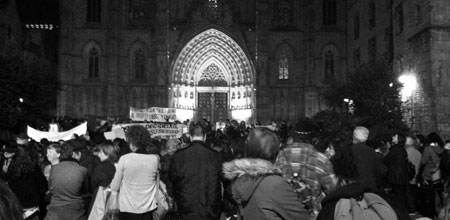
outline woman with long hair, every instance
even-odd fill
[[[147,129],[141,126],[129,126],[126,132],[126,137],[132,152],[122,156],[121,157],[116,168],[116,172],[111,184],[112,193],[119,193],[119,197],[120,219],[134,220],[135,219],[144,219],[149,220],[153,219],[152,213],[157,207],[156,201],[157,183],[157,178],[159,166],[159,156],[157,155],[147,153],[146,149],[151,143],[151,138]]]

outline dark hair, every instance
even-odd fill
[[[428,143],[426,137],[424,135],[418,134],[420,135],[416,135],[416,139],[418,139],[422,145],[428,145]]]
[[[128,127],[126,132],[126,136],[128,143],[138,149],[146,149],[146,147],[151,145],[152,141],[149,131],[144,127],[142,126],[137,125]]]
[[[398,133],[393,134],[396,135],[397,135],[397,144],[395,145],[399,145],[403,147],[404,147],[406,142],[406,136],[404,134]]]
[[[34,164],[30,158],[28,154],[20,155],[21,154],[16,154],[13,158],[8,168],[7,175],[9,177],[16,180],[26,176],[30,174],[34,171],[35,167]]]
[[[54,149],[56,153],[61,153],[61,145],[58,143],[51,143],[53,144],[49,144],[47,147],[47,149]]]
[[[119,138],[115,138],[113,142],[115,145],[119,146],[120,150],[120,155],[124,155],[131,152],[131,150],[129,146],[128,142],[127,142],[123,139]]]
[[[97,149],[102,152],[109,157],[109,160],[113,162],[117,162],[119,155],[120,150],[119,146],[115,144],[111,141],[106,141],[102,143],[101,142],[98,146],[97,144]]]
[[[356,181],[359,175],[356,164],[353,162],[355,161],[353,153],[351,149],[351,145],[341,141],[334,142],[335,155],[330,160],[333,166],[334,172],[341,182],[342,181],[349,182]]]
[[[280,141],[277,135],[273,132],[266,128],[259,127],[252,130],[249,134],[247,140],[247,144],[245,150],[246,157],[251,158],[257,158],[267,160],[274,162],[277,156],[279,151]]]
[[[23,219],[22,210],[22,209],[18,200],[14,193],[10,190],[6,184],[0,180],[0,219],[15,220],[19,220]]]
[[[68,141],[67,141],[61,145],[60,159],[68,159],[72,158],[74,152],[80,152],[81,150],[80,146],[77,143],[79,142],[70,140]]]
[[[195,125],[197,126],[193,126],[190,131],[190,133],[191,137],[198,136],[203,136],[204,134],[204,128],[200,125]]]
[[[435,143],[436,143],[441,147],[445,146],[444,145],[444,143],[440,136],[435,132],[434,132],[427,134],[427,140],[428,144]]]

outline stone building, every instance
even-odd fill
[[[0,58],[9,58],[20,55],[23,49],[22,44],[22,40],[23,38],[21,24],[19,16],[17,9],[16,1],[12,0],[13,1],[1,1],[0,4]]]
[[[101,116],[128,117],[129,107],[145,108],[150,107],[172,107],[183,113],[181,117],[197,119],[205,118],[214,121],[230,118],[241,120],[266,122],[270,120],[283,120],[294,121],[305,116],[309,117],[326,107],[319,95],[321,90],[331,83],[345,79],[347,54],[346,45],[345,1],[332,0],[310,1],[284,0],[160,0],[151,1],[131,0],[88,0],[82,1],[60,0],[60,41],[58,70],[63,88],[58,101],[58,114],[79,117],[88,115]]]
[[[174,107],[185,117],[194,119],[206,118],[213,121],[229,118],[251,121],[287,120],[294,121],[302,117],[310,117],[326,107],[319,93],[330,84],[345,81],[347,73],[378,60],[385,60],[394,75],[408,74],[416,76],[418,86],[406,103],[408,112],[405,116],[412,128],[424,133],[438,131],[445,135],[450,132],[449,40],[450,4],[442,0],[327,0],[307,1],[285,0],[165,0],[150,1],[129,0],[60,0],[60,48],[58,52],[58,71],[63,87],[59,97],[57,114],[77,117],[92,116],[112,116],[126,118],[130,107]]]
[[[433,131],[437,131],[446,138],[450,138],[450,21],[450,2],[442,0],[395,0],[393,4],[393,18],[394,62],[394,73],[400,76],[405,74],[415,77],[417,82],[417,88],[413,89],[412,94],[407,94],[406,104],[408,105],[407,120],[413,129],[426,134]]]
[[[353,0],[348,1],[347,10],[347,50],[349,55],[348,58],[348,70],[351,71],[362,66],[381,60],[387,61],[389,64],[392,60],[393,47],[392,22],[392,1],[390,0],[379,1],[373,0]]]

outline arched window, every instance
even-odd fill
[[[87,22],[101,22],[101,0],[87,0]]]
[[[134,73],[135,79],[142,80],[140,79],[145,79],[145,61],[144,54],[143,50],[139,49],[140,50],[135,51],[134,56],[134,67],[135,75]]]
[[[288,79],[289,77],[289,68],[288,59],[286,55],[284,55],[280,57],[279,62],[279,79]]]
[[[323,6],[322,4],[323,10],[323,16],[322,14],[323,21],[323,25],[327,26],[336,25],[337,15],[337,1],[335,0],[323,0]]]
[[[329,50],[325,53],[325,61],[324,66],[325,74],[325,81],[328,82],[335,79],[335,56],[333,52]]]
[[[371,29],[375,27],[376,23],[376,6],[374,2],[372,0],[369,4],[369,28]]]
[[[94,47],[89,52],[89,74],[89,78],[98,78],[99,74],[99,53],[98,49]]]

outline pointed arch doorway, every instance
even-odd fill
[[[202,32],[193,38],[185,45],[176,58],[172,69],[169,102],[171,107],[177,108],[182,115],[178,115],[178,118],[185,119],[190,118],[196,120],[204,118],[212,122],[221,121],[228,119],[243,120],[249,122],[253,120],[255,102],[254,91],[254,77],[255,73],[253,65],[242,48],[228,35],[216,29],[210,29]]]

